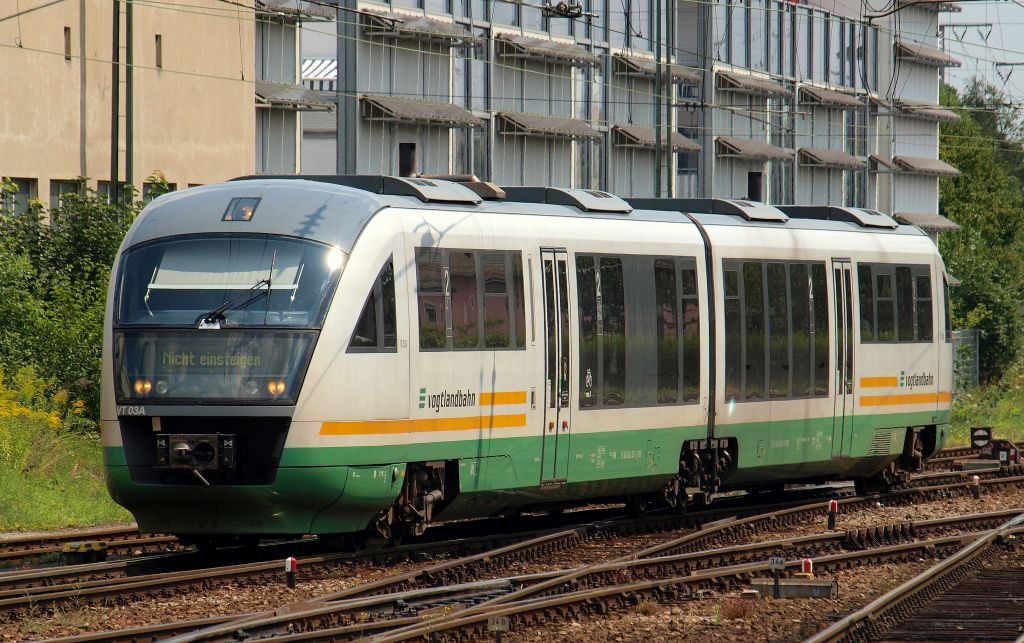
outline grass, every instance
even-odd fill
[[[83,417],[83,403],[72,401],[66,391],[49,392],[52,388],[49,383],[38,378],[31,369],[23,369],[14,376],[12,386],[7,386],[0,371],[0,531],[48,530],[57,528],[131,522],[131,516],[111,500],[106,490],[99,437],[94,424]]]
[[[969,442],[969,429],[974,426],[994,426],[993,435],[998,438],[1008,439],[1018,443],[1024,442],[1024,366],[1015,363],[999,383],[985,387],[959,391],[954,400],[950,434],[947,440],[947,446],[966,446]]]

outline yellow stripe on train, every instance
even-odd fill
[[[319,435],[349,435],[394,434],[413,432],[459,431],[488,429],[526,427],[528,417],[524,414],[512,414],[510,415],[490,415],[448,418],[405,419],[331,422],[322,423]]]
[[[945,391],[946,392],[928,393],[915,393],[869,396],[861,396],[859,402],[861,406],[886,406],[948,402],[951,400],[951,392]]]

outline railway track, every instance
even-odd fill
[[[177,636],[179,641],[232,639],[241,628],[249,635],[263,635],[271,632],[249,632],[250,623],[256,630],[265,627],[277,635],[310,629],[315,621],[317,629],[330,628],[364,626],[372,611],[390,616],[388,628],[401,625],[400,618],[413,618],[416,624],[424,623],[424,610],[435,609],[444,614],[455,605],[461,607],[506,596],[529,586],[532,593],[551,591],[594,575],[577,569],[575,579],[558,578],[566,572],[520,578],[499,578],[488,582],[506,585],[481,585],[475,580],[484,572],[503,571],[511,560],[527,560],[557,549],[579,546],[580,541],[611,530],[610,525],[594,526],[591,533],[570,530],[478,555],[441,563],[419,571],[325,595],[310,602],[283,608],[285,614],[259,613],[215,621],[190,621],[74,638],[68,641],[92,641],[97,640],[138,641]],[[654,569],[685,569],[687,573],[709,566],[745,561],[750,565],[781,547],[805,555],[818,551],[860,548],[917,537],[917,527],[908,526],[828,534],[818,539],[788,539],[782,544],[739,546],[731,544],[755,531],[796,523],[815,516],[824,518],[827,502],[815,502],[740,518],[727,518],[647,548],[606,561],[594,573],[616,576]],[[967,491],[970,483],[962,482],[953,485],[907,490],[886,498],[894,502],[915,502],[924,497]],[[839,499],[843,513],[875,506],[878,496]],[[1022,477],[985,481],[985,485],[1024,484]],[[919,529],[934,532],[940,528],[923,523]],[[636,532],[639,528],[623,520],[622,527]],[[462,594],[446,597],[444,593],[455,589]],[[277,575],[279,562],[272,563]],[[702,551],[714,546],[712,553]]]
[[[1024,570],[986,567],[986,563],[1002,548],[1017,548],[1014,537],[1024,533],[1024,513],[1019,513],[1000,525],[985,532],[957,552],[859,610],[852,613],[809,639],[807,643],[830,643],[844,641],[896,641],[912,639],[935,641],[961,641],[966,637],[985,640],[1017,640],[1024,625]]]
[[[0,568],[60,555],[65,545],[80,542],[100,542],[104,544],[108,555],[130,555],[140,553],[151,553],[170,550],[177,546],[178,540],[175,536],[155,534],[141,534],[135,527],[108,527],[76,530],[41,535],[19,536],[0,539]]]

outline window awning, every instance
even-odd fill
[[[793,95],[792,90],[780,83],[769,80],[731,73],[719,72],[717,76],[717,86],[720,91],[729,91],[754,95],[789,97]]]
[[[939,106],[917,101],[897,100],[895,106],[902,116],[924,120],[940,122],[959,122],[961,117],[951,110]]]
[[[326,98],[322,93],[307,89],[301,86],[267,82],[263,81],[256,81],[256,100],[258,106],[286,109],[301,110],[333,110],[336,106]]]
[[[892,160],[898,170],[904,173],[944,177],[955,177],[960,176],[960,171],[942,160],[918,157],[902,156],[894,156]]]
[[[310,112],[303,115],[302,124],[302,130],[304,134],[314,133],[315,134],[335,134],[337,130],[337,117],[335,113],[321,112]]]
[[[939,67],[960,67],[962,62],[942,51],[914,42],[901,40],[897,42],[897,57],[915,62],[924,65]]]
[[[845,93],[812,86],[801,86],[799,90],[802,102],[828,107],[847,108],[859,108],[864,106],[859,98],[853,95]]]
[[[620,147],[631,147],[652,148],[656,147],[656,128],[623,124],[613,126],[613,131],[617,133],[618,139],[614,145]],[[701,148],[699,144],[677,132],[673,131],[671,135],[672,146],[675,151],[686,152],[699,152]],[[664,144],[664,134],[661,142]]]
[[[303,59],[301,67],[301,75],[303,80],[337,80],[337,75],[338,65],[336,59]]]
[[[366,120],[375,121],[390,121],[422,123],[442,127],[477,127],[483,125],[484,121],[467,110],[451,103],[441,103],[392,97],[364,95],[360,97],[363,108],[363,115]]]
[[[578,139],[599,139],[602,135],[600,131],[595,129],[583,121],[575,119],[563,118],[530,114],[501,112],[497,114],[499,126],[499,133],[506,135],[513,135]]]
[[[257,0],[255,4],[256,14],[263,16],[275,16],[289,20],[300,20],[304,18],[322,20],[335,20],[335,10],[318,4],[312,4],[304,2],[296,2],[296,0]]]
[[[471,44],[482,42],[481,38],[474,36],[458,24],[415,15],[391,13],[364,12],[364,31],[365,35],[398,40],[420,40],[440,42],[450,45]]]
[[[621,54],[615,54],[613,58],[617,64],[616,74],[624,76],[634,76],[652,78],[656,77],[656,64],[654,60]],[[674,82],[693,85],[700,84],[701,80],[700,75],[696,72],[683,66],[663,62],[663,68]]]
[[[952,232],[960,229],[959,225],[947,218],[937,214],[931,213],[903,212],[898,212],[893,215],[900,223],[914,225],[928,232]]]
[[[509,34],[497,34],[494,39],[504,49],[498,53],[504,57],[536,60],[578,66],[591,66],[599,64],[601,58],[596,54],[592,53],[577,45],[571,43]]]
[[[717,144],[717,156],[727,158],[736,158],[748,161],[792,160],[792,153],[788,150],[772,145],[764,141],[732,137],[718,136],[716,140]]]
[[[871,170],[875,172],[895,172],[897,169],[895,165],[888,159],[876,154],[871,154],[868,158],[870,164],[872,165]]]
[[[847,170],[863,169],[867,162],[840,150],[807,147],[799,149],[801,162],[816,167]]]

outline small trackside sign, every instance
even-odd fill
[[[772,556],[768,558],[769,569],[773,571],[781,571],[785,569],[786,565],[786,558],[783,556]]]
[[[493,617],[489,617],[487,623],[488,633],[506,633],[510,631],[510,619],[506,616],[495,616]]]

